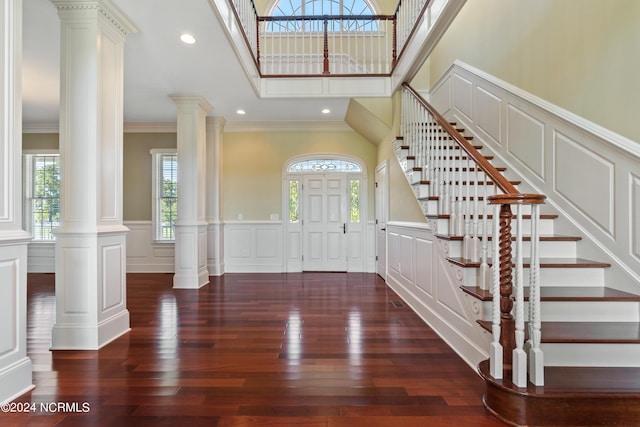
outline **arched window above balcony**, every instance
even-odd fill
[[[365,0],[276,0],[268,11],[267,16],[308,16],[331,15],[375,15],[376,8],[374,4]]]

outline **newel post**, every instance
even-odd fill
[[[512,275],[512,245],[511,222],[513,215],[509,204],[502,204],[500,210],[499,227],[499,252],[498,256],[500,284],[500,322],[501,328],[500,343],[503,349],[503,360],[505,368],[510,368],[512,360],[512,352],[515,347],[515,321],[511,312],[514,304],[512,297],[513,288]]]

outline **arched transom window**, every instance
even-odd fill
[[[361,166],[355,163],[349,161],[337,159],[328,159],[313,159],[297,162],[290,165],[288,171],[290,173],[309,173],[328,172],[353,173],[362,172]]]
[[[375,15],[374,9],[370,3],[364,0],[279,0],[274,5],[269,16],[296,16],[341,15]]]

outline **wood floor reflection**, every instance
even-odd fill
[[[131,274],[127,275],[128,305],[131,315],[131,332],[97,351],[49,351],[55,309],[54,274],[30,274],[28,280],[28,353],[34,363],[34,390],[15,401],[30,406],[27,414],[0,412],[0,426],[73,426],[307,426],[312,427],[367,426],[502,426],[482,406],[483,381],[440,338],[392,292],[376,274],[304,273],[299,274],[227,274],[199,290],[173,290],[171,274]]]

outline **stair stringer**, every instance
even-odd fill
[[[480,302],[470,297],[460,290],[463,277],[447,260],[442,242],[434,235],[432,225],[402,222],[387,222],[388,256],[387,283],[459,356],[475,370],[480,361],[487,359],[491,334],[481,329],[475,321],[480,318],[482,306]],[[411,259],[409,264],[400,260]]]

